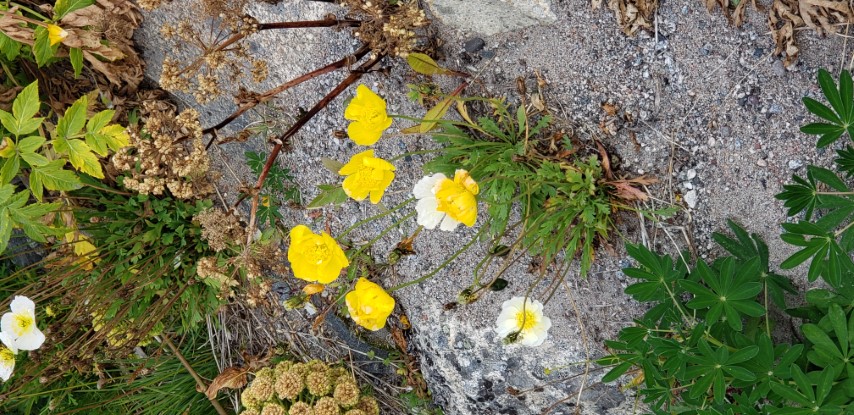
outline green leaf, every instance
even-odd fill
[[[819,84],[825,96],[833,109],[841,116],[847,115],[845,110],[846,106],[843,104],[841,96],[837,89],[832,77],[828,71],[824,69],[819,70],[818,78]]]
[[[33,194],[40,202],[44,187],[50,190],[68,191],[80,188],[82,185],[78,176],[73,171],[62,169],[66,162],[63,160],[54,160],[43,166],[34,166],[30,176],[30,183]]]
[[[75,79],[81,75],[83,66],[83,56],[82,49],[78,48],[69,48],[69,57],[74,73]]]
[[[97,178],[104,178],[102,168],[97,157],[83,140],[77,139],[70,139],[58,138],[52,141],[55,150],[59,153],[68,155],[70,161],[73,167],[80,171]]]
[[[0,209],[0,255],[4,252],[8,245],[8,243],[11,237],[12,229],[12,221],[7,209]]]
[[[11,182],[15,177],[17,175],[20,168],[20,157],[16,152],[12,157],[5,159],[0,159],[4,162],[1,168],[0,166],[0,184],[6,184]]]
[[[0,31],[0,50],[4,55],[7,61],[13,61],[19,56],[22,44],[14,40],[5,34]]]
[[[315,209],[330,205],[339,205],[347,201],[348,197],[343,188],[339,185],[319,185],[318,187],[322,192],[310,202],[306,207],[308,209]]]
[[[39,109],[40,105],[38,85],[38,81],[34,81],[24,88],[16,97],[13,103],[12,109],[12,113],[15,118],[19,120],[29,119],[35,116]]]
[[[425,54],[421,53],[410,53],[406,59],[410,67],[416,72],[422,74],[431,76],[434,75],[440,75],[453,74],[454,72],[439,66],[432,58]]]
[[[54,6],[54,21],[58,21],[70,13],[94,4],[94,0],[57,0]]]
[[[32,48],[38,67],[44,66],[50,59],[54,57],[55,53],[58,48],[58,44],[51,46],[50,43],[48,31],[44,26],[37,26],[34,32],[35,40]]]
[[[35,152],[39,150],[46,140],[44,137],[38,136],[29,136],[20,140],[17,145],[17,149],[22,159],[31,166],[39,166],[47,164],[49,160],[44,155]]]
[[[63,117],[58,120],[55,133],[53,138],[65,138],[67,139],[77,135],[82,130],[86,123],[86,119],[88,104],[88,98],[84,95],[74,102],[66,111]]]
[[[321,162],[325,168],[333,174],[338,175],[340,170],[345,164],[330,158],[325,157],[321,158]]]

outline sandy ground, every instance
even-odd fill
[[[644,242],[664,251],[689,248],[704,258],[721,252],[711,244],[711,232],[724,230],[726,218],[733,218],[766,238],[775,264],[794,251],[779,240],[780,223],[787,219],[781,203],[772,198],[793,173],[803,174],[806,164],[829,164],[832,153],[815,151],[813,138],[801,134],[797,128],[810,118],[800,102],[801,96],[817,96],[816,73],[820,67],[835,73],[850,59],[854,44],[834,35],[821,39],[807,30],[798,34],[802,52],[799,62],[788,69],[772,54],[773,46],[763,14],[749,9],[747,22],[741,29],[732,28],[721,14],[709,14],[701,2],[663,2],[658,14],[658,33],[624,37],[609,10],[591,10],[589,2],[578,0],[550,0],[557,23],[487,37],[435,23],[445,66],[481,73],[485,88],[469,92],[515,97],[518,76],[534,88],[536,70],[548,81],[545,99],[558,117],[594,131],[602,121],[614,121],[615,134],[605,139],[627,175],[656,175],[662,182],[649,190],[665,202],[682,200],[693,189],[697,200],[693,208],[680,201],[683,211],[661,229],[625,214],[619,229],[627,242]],[[452,311],[443,310],[471,280],[471,271],[486,247],[477,245],[428,282],[394,293],[416,331],[411,342],[422,351],[422,366],[436,400],[448,414],[536,413],[575,391],[576,382],[549,382],[584,370],[573,362],[605,353],[601,344],[643,311],[621,293],[629,282],[619,269],[629,264],[620,237],[615,236],[616,257],[603,251],[587,280],[570,275],[565,293],[558,294],[544,309],[554,322],[548,342],[536,349],[503,346],[493,329],[502,302],[523,292],[533,280],[525,261],[508,272],[509,288]],[[361,149],[346,139],[333,138],[333,131],[346,128],[341,97],[299,132],[290,151],[279,158],[280,164],[294,169],[306,200],[315,197],[317,184],[337,183],[340,179],[321,167],[320,159],[327,156],[343,162]],[[347,35],[317,28],[298,32],[263,33],[252,43],[271,63],[270,86],[331,61],[356,48]],[[476,231],[461,228],[453,233],[425,232],[416,240],[416,256],[408,257],[380,279],[385,287],[411,280],[438,266]],[[414,80],[404,64],[394,60],[389,76],[370,73],[364,82],[388,99],[390,113],[420,116],[426,111],[406,99],[406,84]],[[327,224],[336,232],[379,212],[376,206],[351,202],[318,218],[303,210],[285,210],[286,224],[309,223],[317,230]],[[288,121],[297,107],[308,108],[345,75],[338,73],[307,83],[282,96],[271,118]],[[277,5],[252,5],[250,12],[262,21],[318,18],[340,9],[328,4],[286,0]],[[227,173],[223,198],[234,201],[233,185],[253,180],[243,161],[243,150],[265,148],[261,139],[244,144],[223,146],[215,155],[235,173]],[[156,31],[163,18],[183,11],[175,3],[150,16],[138,37],[146,49],[149,76],[157,80],[164,49]],[[420,168],[426,156],[413,156],[398,163],[398,175],[384,204],[389,207],[407,198],[412,186],[423,174]],[[388,134],[374,147],[378,155],[388,156],[433,147],[428,138],[396,135],[408,122],[397,120]],[[631,412],[633,403],[611,389],[593,386],[585,413]],[[417,225],[410,219],[372,250],[381,257]],[[210,124],[228,112],[231,104],[225,99],[205,112]],[[608,101],[635,121],[607,119],[601,105]],[[405,212],[386,222],[380,221],[355,234],[355,239],[368,239]],[[522,399],[507,396],[507,387],[523,390],[543,386]],[[484,39],[484,49],[467,53],[464,44]],[[552,413],[572,413],[573,405],[557,405]],[[456,81],[440,80],[446,90]]]

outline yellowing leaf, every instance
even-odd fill
[[[455,99],[452,97],[447,97],[441,101],[426,113],[424,119],[420,125],[419,130],[420,133],[425,133],[433,129],[437,123],[438,120],[441,120],[450,108]]]
[[[421,53],[410,53],[407,57],[407,62],[414,71],[426,75],[446,75],[455,73],[453,71],[443,68],[436,63],[432,58],[425,54]]]
[[[52,141],[55,150],[59,153],[67,155],[73,167],[79,171],[83,172],[97,178],[104,178],[102,168],[96,155],[92,151],[90,147],[82,140],[76,139],[70,139],[58,138]]]

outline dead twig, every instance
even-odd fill
[[[167,335],[161,333],[162,344],[166,345],[174,354],[197,383],[197,390],[204,394],[204,391],[207,390],[207,386],[202,378],[199,376],[177,348],[172,342]],[[216,399],[208,398],[211,404],[219,415],[229,415]]]

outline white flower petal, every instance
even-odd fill
[[[0,319],[0,331],[6,334],[12,338],[14,338],[14,331],[13,327],[14,319],[14,313],[4,313]]]
[[[33,327],[33,331],[15,339],[16,347],[20,350],[30,351],[38,349],[45,342],[45,336],[37,327]]]
[[[440,230],[445,231],[452,231],[456,229],[456,228],[461,222],[458,221],[452,218],[448,215],[446,215],[442,221],[440,226]]]
[[[506,309],[511,308],[521,311],[521,309],[524,303],[524,297],[514,297],[510,299],[505,301],[502,305],[502,309]]]
[[[545,340],[547,336],[541,336],[536,333],[529,333],[524,334],[520,342],[523,345],[531,347],[536,347],[541,345]]]
[[[433,175],[424,177],[418,181],[415,185],[413,189],[413,195],[418,199],[422,199],[428,197],[432,197],[434,194],[433,190],[437,183],[441,182],[443,180],[447,178],[443,173],[438,173]]]
[[[502,338],[519,329],[518,328],[514,317],[513,319],[506,319],[497,321],[497,326],[496,331]]]
[[[8,381],[12,374],[14,369],[15,361],[13,360],[10,361],[0,360],[0,378],[3,382]]]
[[[539,325],[542,329],[545,333],[546,332],[551,328],[552,324],[552,322],[550,318],[546,316],[541,316],[541,321]]]
[[[0,342],[12,351],[12,353],[17,354],[18,349],[15,343],[15,339],[7,332],[0,332]]]
[[[418,214],[416,220],[418,224],[423,226],[427,229],[434,229],[442,220],[446,213],[437,211],[438,205],[438,200],[434,197],[429,197],[419,200],[416,206],[416,210]]]
[[[26,296],[16,296],[13,300],[10,305],[11,311],[16,314],[21,314],[26,313],[31,316],[35,316],[35,303]]]

